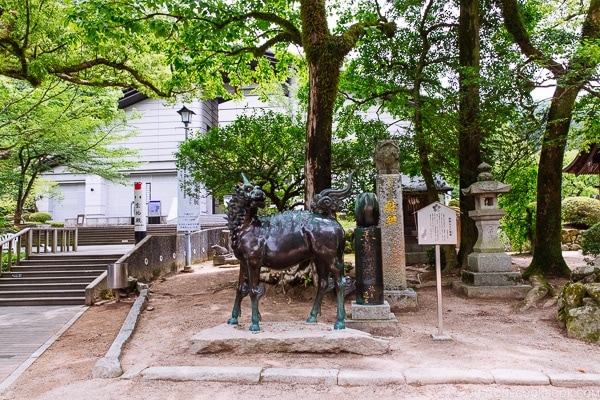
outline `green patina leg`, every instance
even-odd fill
[[[253,288],[250,294],[252,314],[251,319],[251,324],[249,330],[252,331],[260,331],[259,321],[260,319],[260,315],[258,307],[259,296],[259,292],[258,288]]]
[[[336,322],[334,325],[334,329],[338,330],[345,329],[345,321],[346,317],[345,308],[344,301],[345,303],[345,291],[346,281],[343,275],[338,282],[336,289],[337,293],[337,307]]]
[[[249,294],[249,289],[248,284],[245,282],[237,287],[236,291],[236,295],[232,311],[232,316],[227,322],[228,324],[233,325],[238,325],[238,317],[241,316],[241,302],[243,298]]]
[[[325,291],[323,285],[327,285],[327,282],[323,280],[320,280],[319,288],[309,316],[306,321],[308,323],[317,323],[317,316],[321,314],[321,306]]]

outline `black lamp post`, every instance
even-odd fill
[[[190,232],[191,231],[187,230],[184,235],[185,239],[185,261],[184,272],[188,272],[192,270],[191,265],[191,237]],[[180,115],[185,128],[185,140],[188,140],[188,127],[193,115],[196,113],[184,106],[176,112]],[[184,170],[184,179],[187,174]]]
[[[190,110],[184,105],[181,109],[176,112],[180,114],[182,122],[183,122],[185,129],[185,140],[189,139],[188,138],[188,126],[191,121],[192,117],[196,113],[191,110]]]

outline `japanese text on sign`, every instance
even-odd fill
[[[417,211],[418,235],[418,244],[457,244],[457,239],[456,211],[438,202],[436,202]]]

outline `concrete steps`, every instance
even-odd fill
[[[10,272],[0,274],[0,306],[66,305],[85,305],[85,288],[106,270],[109,263],[115,262],[124,254],[81,255],[74,253],[59,253],[57,254],[34,254],[30,259],[24,260],[17,266],[13,266]]]
[[[93,245],[106,245],[135,244],[135,231],[133,225],[117,225],[115,226],[83,227],[78,227],[78,245],[82,246]],[[176,225],[155,224],[147,225],[147,235],[173,235],[177,233]]]

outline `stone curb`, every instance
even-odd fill
[[[92,378],[116,378],[123,374],[119,359],[124,346],[129,340],[134,331],[142,311],[147,301],[148,295],[148,289],[143,289],[130,310],[117,336],[113,342],[106,355],[95,364],[92,371]]]
[[[313,384],[331,386],[409,385],[416,386],[447,384],[472,384],[483,385],[500,384],[504,385],[569,387],[600,386],[600,374],[546,374],[538,371],[522,370],[496,369],[485,371],[470,369],[432,368],[413,368],[403,371],[347,370],[325,369],[275,368],[245,367],[224,367],[192,366],[166,367],[157,366],[144,368],[138,367],[137,373],[127,374],[127,380],[139,377],[149,380],[195,381],[207,381],[249,383],[260,383],[265,382]]]

